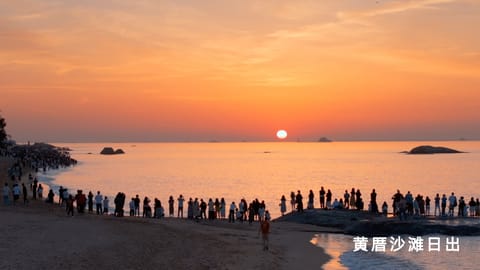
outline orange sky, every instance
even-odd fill
[[[435,140],[464,138],[480,139],[480,40],[477,27],[480,23],[480,2],[475,0],[321,1],[148,1],[107,0],[69,1],[23,1],[0,1],[0,113],[7,119],[7,132],[19,141],[204,141],[275,140],[276,129],[284,128],[289,132],[289,140],[316,140],[323,135],[338,140]]]

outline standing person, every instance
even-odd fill
[[[135,215],[140,216],[140,199],[138,193],[135,198]]]
[[[96,209],[97,215],[101,215],[103,213],[102,209],[102,205],[103,197],[100,193],[100,191],[97,191],[97,195],[95,197]]]
[[[314,207],[314,194],[312,190],[311,189],[309,193],[308,200],[307,209],[313,209]]]
[[[135,198],[132,197],[130,202],[129,203],[129,210],[130,208],[129,216],[135,216]]]
[[[448,200],[449,200],[449,211],[448,215],[451,216],[455,215],[454,214],[454,210],[457,205],[457,199],[455,195],[454,196],[454,192],[452,192],[451,195]]]
[[[43,189],[42,184],[39,184],[37,191],[38,197],[40,200],[43,199]]]
[[[294,192],[292,191],[290,195],[291,199],[291,204],[292,212],[293,212],[295,208],[295,204],[296,200]]]
[[[478,197],[476,200],[476,209],[475,216],[480,216],[480,202]]]
[[[160,211],[161,203],[159,199],[157,198],[155,198],[154,201],[154,212],[153,217],[156,218],[161,218]]]
[[[181,193],[178,199],[177,198],[178,203],[177,218],[183,218],[183,210],[184,198],[182,194]]]
[[[198,219],[200,218],[199,207],[200,207],[199,204],[198,198],[195,198],[194,202],[193,200],[193,217],[194,219]]]
[[[13,204],[15,205],[17,200],[19,199],[21,191],[19,186],[17,185],[19,184],[14,184],[13,187],[12,191],[13,195]]]
[[[209,198],[208,205],[208,219],[210,220],[214,220],[215,218],[215,212],[214,203],[212,199],[213,198]]]
[[[173,196],[170,196],[168,201],[169,205],[169,217],[173,217],[174,215],[174,201]]]
[[[22,190],[24,201],[24,205],[28,205],[29,201],[28,200],[28,196],[27,198],[28,193],[27,188],[23,182],[22,184]],[[35,191],[36,193],[36,190]]]
[[[350,195],[347,190],[345,190],[344,197],[344,205],[345,209],[349,209],[349,201]]]
[[[62,206],[64,201],[64,198],[66,202],[66,199],[68,199],[68,196],[65,198],[64,193],[63,195],[64,190],[63,186],[60,186],[59,189],[59,205]]]
[[[356,194],[356,208],[359,210],[363,210],[363,201],[361,197],[362,193],[361,195],[360,189],[357,189],[355,196]]]
[[[67,188],[65,188],[61,191],[63,192],[61,193],[63,197],[62,200],[61,205],[59,206],[63,206],[64,203],[66,203],[69,197],[69,193]],[[68,210],[67,208],[66,210]]]
[[[446,214],[445,209],[446,211],[447,198],[445,194],[442,195],[441,203],[442,213],[441,211],[442,215],[442,216],[446,216]]]
[[[123,192],[118,192],[115,198],[114,199],[115,210],[114,211],[114,215],[118,217],[123,217],[124,215],[124,211],[123,209],[125,201],[125,194],[121,193]]]
[[[249,204],[248,209],[248,220],[250,226],[253,223],[255,216],[254,212],[253,201]],[[285,212],[286,210],[286,205],[285,207]]]
[[[458,202],[458,216],[463,216],[461,217],[465,216],[465,210],[466,204],[464,200],[464,198],[465,197],[461,196]]]
[[[86,207],[86,202],[87,200],[85,195],[82,190],[77,190],[77,193],[75,197],[75,201],[77,202],[77,212],[80,213],[84,213],[85,205]]]
[[[393,215],[395,216],[397,211],[399,207],[398,206],[398,202],[399,204],[400,200],[404,198],[403,196],[397,188],[397,192],[392,196],[393,203],[392,205],[393,211]]]
[[[356,193],[355,188],[352,188],[350,194],[350,208],[356,208]]]
[[[94,197],[92,192],[90,190],[89,193],[87,197],[88,198],[87,203],[88,201],[88,212],[93,212],[93,197]]]
[[[216,219],[220,219],[220,202],[218,198],[216,198],[214,203],[215,209],[215,217]]]
[[[388,214],[388,206],[385,200],[382,206],[382,213],[386,218]]]
[[[47,195],[46,203],[50,203],[53,204],[54,202],[54,193],[52,189],[50,189]]]
[[[265,213],[265,219],[266,221],[270,221],[271,220],[271,216],[268,210],[266,210]]]
[[[264,219],[265,211],[266,205],[265,207],[265,203],[262,199],[262,201],[259,206],[259,210],[258,213],[259,219],[260,221]]]
[[[243,217],[244,217],[243,213],[244,209],[244,201],[242,200],[240,200],[238,207],[237,215],[237,219],[241,222],[243,222]]]
[[[378,210],[378,205],[376,201],[377,194],[375,190],[376,189],[373,189],[370,195],[371,197],[370,203],[371,205],[371,212],[375,213],[376,215],[379,211]]]
[[[35,176],[33,183],[32,190],[33,200],[36,200],[37,196],[38,181],[36,177]]]
[[[192,219],[194,218],[193,207],[193,201],[191,197],[190,197],[188,202],[187,203],[187,217],[188,219]]]
[[[207,204],[203,199],[202,197],[200,200],[200,219],[207,219],[206,211],[207,207]]]
[[[71,214],[72,217],[74,214],[74,206],[73,204],[75,199],[74,198],[72,195],[69,195],[68,199],[64,201],[66,202],[67,215]]]
[[[9,205],[9,201],[10,189],[8,185],[8,183],[5,183],[4,187],[3,188],[3,201],[5,205]]]
[[[223,220],[224,219],[226,218],[226,203],[224,198],[222,197],[220,201],[220,216]]]
[[[426,214],[428,217],[430,214],[430,206],[431,198],[430,200],[429,196],[426,196],[425,202]]]
[[[327,209],[332,209],[332,193],[330,189],[329,188],[326,194],[326,205]]]
[[[243,220],[246,221],[248,216],[247,213],[248,215],[248,205],[245,199],[243,198],[242,198],[243,210],[242,209],[243,215]]]
[[[230,206],[229,213],[229,223],[234,223],[235,221],[235,211],[236,207],[235,202],[232,201],[232,202]]]
[[[326,193],[323,186],[322,186],[319,192],[320,203],[320,207],[321,209],[325,209],[325,195]]]
[[[471,196],[471,201],[470,199],[468,206],[469,204],[470,216],[474,217],[472,216],[475,216],[476,210],[476,203],[473,196],[472,198]]]
[[[298,212],[303,213],[303,198],[301,194],[300,190],[298,190],[297,193],[296,197],[297,209]]]
[[[285,214],[286,210],[286,199],[284,195],[282,195],[280,205],[279,204],[280,208],[280,209],[282,216]]]
[[[105,196],[103,200],[103,214],[107,214],[108,216],[109,208],[109,200],[107,196]]]
[[[143,217],[150,218],[151,218],[152,214],[151,212],[151,208],[149,204],[152,201],[146,196],[143,201]]]
[[[268,220],[264,219],[265,220],[261,220],[260,223],[259,234],[261,231],[263,243],[263,250],[265,251],[269,249],[269,238],[270,228],[270,224]]]
[[[440,208],[440,198],[439,193],[437,193],[434,199],[434,203],[435,207],[434,212],[434,216],[437,216],[437,208],[438,210],[438,215],[442,214],[441,213]]]

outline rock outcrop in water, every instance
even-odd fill
[[[419,146],[412,149],[407,153],[410,154],[433,154],[452,153],[464,153],[457,150],[452,149],[444,147],[441,147],[426,145],[422,146]]]
[[[326,137],[321,137],[318,141],[319,142],[331,142],[333,141],[328,138]]]
[[[103,155],[109,155],[122,154],[126,153],[121,149],[114,150],[112,147],[104,147],[102,151],[99,153]]]

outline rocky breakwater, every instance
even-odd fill
[[[420,217],[410,217],[406,220],[400,220],[394,217],[387,217],[365,211],[343,210],[329,210],[315,209],[313,210],[308,210],[303,213],[294,212],[275,219],[275,222],[289,222],[302,224],[317,225],[319,232],[341,233],[351,235],[360,235],[369,237],[374,236],[386,236],[406,234],[418,236],[432,234],[440,234],[462,236],[480,236],[480,232],[479,219],[466,217],[460,218]]]

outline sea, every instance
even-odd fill
[[[315,197],[315,206],[319,207],[318,197],[320,188],[330,189],[334,198],[342,198],[345,190],[360,189],[364,202],[368,203],[372,189],[376,189],[378,205],[386,201],[391,208],[392,196],[398,189],[404,194],[409,191],[415,196],[419,194],[433,198],[438,193],[448,195],[452,192],[468,200],[480,197],[479,165],[480,161],[480,141],[419,141],[383,142],[282,142],[148,143],[54,143],[55,145],[70,148],[72,157],[78,160],[78,164],[73,167],[38,174],[39,180],[57,191],[59,186],[67,187],[71,192],[81,188],[84,192],[100,192],[113,198],[118,192],[125,192],[127,200],[137,194],[142,198],[147,196],[152,200],[157,197],[165,206],[170,195],[176,199],[181,193],[185,198],[226,199],[227,205],[234,201],[238,203],[243,198],[249,202],[255,199],[263,200],[273,218],[280,216],[279,202],[282,195],[288,199],[290,193],[299,191],[303,194],[305,206],[309,191],[313,190]],[[480,257],[480,237],[460,237],[460,250],[456,252],[442,250],[438,252],[354,252],[353,236],[325,234],[312,235],[312,243],[323,247],[333,258],[324,269],[368,269],[370,265],[376,265],[375,269],[447,269],[455,267],[462,269],[479,269]],[[401,153],[420,145],[444,146],[464,152],[459,154],[412,155]],[[99,155],[104,146],[124,150],[125,154],[117,155]]]

